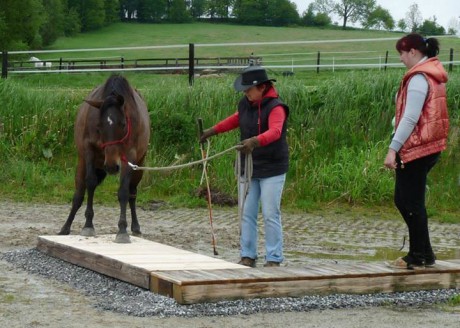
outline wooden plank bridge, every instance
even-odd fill
[[[460,260],[438,261],[434,268],[414,270],[391,269],[381,262],[374,262],[345,264],[341,263],[317,264],[307,264],[302,267],[250,268],[216,258],[199,254],[132,236],[130,244],[118,244],[113,242],[115,235],[105,235],[94,237],[86,237],[75,235],[68,236],[39,236],[37,247],[42,252],[69,262],[124,281],[166,296],[173,297],[178,303],[183,304],[264,297],[298,297],[309,295],[340,293],[351,293],[355,294],[453,288],[460,288]]]

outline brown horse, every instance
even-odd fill
[[[142,165],[146,155],[150,134],[150,122],[146,104],[136,90],[132,88],[124,77],[117,75],[112,75],[104,84],[97,87],[90,93],[89,98],[81,105],[76,118],[74,135],[78,154],[78,161],[75,179],[75,192],[73,198],[71,211],[59,234],[64,235],[70,234],[71,226],[77,212],[83,202],[87,189],[87,205],[85,213],[86,222],[80,235],[89,236],[94,236],[95,232],[93,224],[93,198],[96,187],[102,183],[107,174],[115,174],[120,173],[120,184],[118,192],[118,198],[120,206],[120,217],[118,223],[118,231],[115,242],[122,243],[129,243],[130,239],[127,230],[126,212],[128,202],[131,210],[131,230],[134,235],[140,235],[141,231],[136,212],[136,203],[137,187],[143,175],[141,170],[133,171],[128,162]]]

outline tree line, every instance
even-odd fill
[[[246,25],[277,26],[307,26],[330,27],[338,26],[340,23],[333,23],[331,17],[335,16],[341,18],[341,28],[345,29],[352,23],[360,23],[364,28],[393,30],[397,27],[403,31],[409,30],[431,35],[445,34],[444,28],[438,25],[435,18],[423,21],[416,3],[410,7],[405,20],[395,21],[387,10],[378,5],[375,0],[316,0],[310,4],[307,10],[300,15],[295,4],[288,0],[20,0],[0,0],[0,50],[12,49],[17,50],[39,49],[50,45],[62,36],[70,37],[82,32],[93,31],[120,21],[132,21],[146,23],[189,23],[195,21],[206,21],[232,23]]]

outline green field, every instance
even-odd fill
[[[349,206],[367,209],[384,208],[383,213],[392,210],[393,174],[381,168],[388,146],[394,107],[394,95],[405,69],[377,70],[320,72],[297,70],[294,76],[286,77],[273,70],[281,96],[291,108],[288,137],[291,150],[291,166],[283,200],[285,209],[294,211]],[[23,201],[70,203],[73,191],[73,179],[76,161],[73,143],[73,121],[79,105],[93,87],[105,81],[109,73],[10,75],[8,79],[0,81],[0,120],[2,124],[0,144],[2,163],[0,197]],[[206,128],[234,112],[240,95],[232,90],[234,73],[206,79],[197,78],[193,87],[189,87],[187,75],[160,75],[130,72],[124,74],[146,99],[151,117],[152,127],[151,146],[147,166],[168,166],[178,161],[187,162],[200,158],[195,125],[196,118],[203,117]],[[400,37],[399,33],[329,30],[298,28],[275,28],[204,24],[168,25],[117,24],[104,30],[70,39],[59,39],[53,49],[68,49],[205,43],[317,40]],[[448,149],[430,176],[427,201],[431,217],[450,222],[458,222],[460,165],[459,103],[460,75],[456,66],[447,85],[452,126]],[[200,166],[171,172],[147,172],[139,190],[139,202],[147,203],[161,198],[177,206],[207,206],[195,194],[201,175]],[[234,153],[212,161],[209,166],[212,187],[231,195],[237,194],[233,169]],[[291,45],[277,48],[264,46],[252,47],[202,47],[208,56],[231,56],[246,55],[250,52],[264,53],[311,51],[304,45]],[[336,52],[357,51],[384,51],[393,49],[394,41],[308,45],[313,48]],[[96,194],[96,202],[116,202],[117,177],[109,177]],[[211,153],[219,152],[236,144],[239,136],[235,132],[213,138]],[[460,49],[458,38],[445,38],[440,42],[450,48]],[[172,56],[177,50],[165,49],[157,56]],[[133,51],[132,55],[138,58],[152,54]]]
[[[316,64],[316,54],[322,52],[322,64],[330,64],[335,60],[356,63],[355,58],[363,58],[372,57],[372,60],[359,60],[358,63],[369,62],[376,64],[379,56],[384,58],[388,50],[390,63],[399,63],[399,58],[394,48],[395,40],[404,34],[394,32],[357,30],[326,29],[299,27],[267,27],[201,23],[187,24],[152,24],[118,23],[97,31],[83,34],[73,38],[60,38],[49,50],[99,49],[85,52],[71,52],[39,54],[40,59],[56,60],[63,59],[106,58],[123,57],[128,60],[144,58],[188,58],[188,44],[192,43],[196,44],[195,57],[248,56],[252,54],[263,57],[266,64],[288,64],[293,61],[297,64]],[[450,48],[454,50],[454,59],[458,60],[460,53],[460,39],[454,36],[441,37],[441,60],[445,61],[449,59]],[[136,49],[113,50],[107,51],[99,48],[136,47],[153,47],[159,48],[142,50]],[[301,44],[282,44],[276,45],[254,44],[268,42],[292,42],[305,41],[311,43]],[[251,43],[251,45],[236,45],[226,46],[225,43]],[[183,45],[179,48],[165,48],[173,45]],[[360,41],[357,40],[380,39],[382,40]],[[221,44],[218,46],[208,46],[211,44]]]

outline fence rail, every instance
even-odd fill
[[[230,43],[225,44],[200,44],[113,48],[83,49],[31,51],[20,51],[2,52],[2,78],[7,78],[8,74],[51,73],[113,71],[150,71],[156,73],[166,73],[171,72],[189,74],[189,80],[192,85],[195,73],[201,73],[205,70],[213,70],[219,72],[237,70],[247,66],[249,62],[254,61],[264,65],[267,69],[277,69],[282,70],[286,73],[302,70],[316,70],[319,74],[320,70],[353,69],[385,69],[389,67],[403,67],[397,56],[389,56],[389,52],[381,53],[377,51],[350,51],[344,52],[334,51],[295,53],[261,54],[247,56],[205,57],[195,57],[195,46],[203,47],[216,46],[244,46],[250,44],[244,43]],[[56,59],[47,59],[41,60],[35,57],[24,59],[18,58],[18,56],[29,56],[33,54],[38,54],[87,52],[92,53],[99,51],[125,51],[168,48],[188,48],[188,58],[184,54],[180,57],[152,58],[129,58],[122,56],[83,58],[60,57]],[[323,43],[377,41],[388,41],[388,37],[382,39],[298,41],[252,43],[251,45]],[[448,65],[448,70],[452,72],[454,65],[460,65],[460,61],[454,61],[454,48],[448,51],[444,51],[438,56],[444,65]]]

